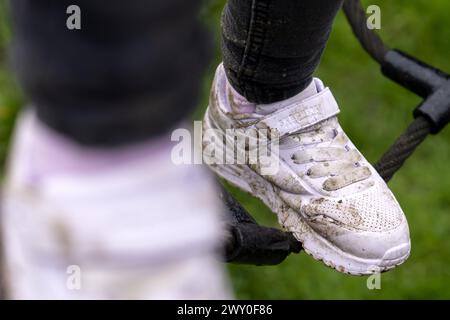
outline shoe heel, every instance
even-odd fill
[[[203,160],[217,175],[226,180],[235,186],[246,192],[252,193],[252,189],[248,183],[242,178],[249,174],[256,174],[253,172],[248,172],[252,170],[245,165],[233,164],[223,164],[213,163],[209,160],[207,155],[203,154]],[[208,108],[205,115],[203,122],[203,133],[208,130],[212,129],[218,129],[212,125],[210,116],[209,115],[209,108]],[[210,133],[215,137],[214,141],[220,141],[220,137],[216,135],[214,130],[211,130]]]

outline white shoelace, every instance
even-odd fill
[[[366,179],[371,175],[370,169],[366,166],[360,165],[361,156],[357,150],[349,147],[348,144],[349,140],[345,134],[335,129],[337,122],[336,118],[332,118],[317,125],[307,131],[290,135],[290,139],[302,146],[302,150],[293,153],[291,157],[292,161],[296,164],[300,164],[315,163],[308,168],[305,174],[312,179],[330,177],[323,182],[322,188],[327,191],[334,191]]]

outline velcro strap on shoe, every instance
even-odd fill
[[[326,88],[319,93],[305,100],[293,104],[273,113],[259,121],[256,127],[262,129],[277,130],[281,138],[284,136],[303,130],[338,114],[340,110],[337,103],[330,90]]]

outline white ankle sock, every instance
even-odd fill
[[[240,94],[227,82],[227,87],[229,103],[231,110],[227,110],[235,114],[252,114],[266,115],[271,113],[292,103],[292,101],[300,101],[306,99],[315,94],[319,92],[323,89],[323,85],[321,81],[317,79],[313,79],[309,85],[302,91],[293,97],[285,100],[269,104],[257,104],[250,102],[244,97]]]

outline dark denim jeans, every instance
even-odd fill
[[[83,144],[91,145],[112,146],[138,141],[167,131],[188,115],[196,105],[203,72],[208,63],[210,42],[201,24],[197,19],[200,0],[10,0],[14,31],[13,55],[15,67],[21,83],[41,119],[49,126]],[[334,17],[343,0],[229,0],[223,15],[223,57],[228,76],[233,86],[251,101],[269,103],[295,95],[309,83],[325,46]],[[78,5],[81,9],[81,30],[69,30],[66,26],[68,5]]]
[[[145,139],[166,132],[191,113],[198,103],[198,97],[205,69],[208,65],[211,42],[198,18],[201,0],[10,0],[14,34],[13,51],[14,65],[21,84],[41,120],[51,127],[83,144],[104,146],[124,144]],[[67,7],[74,4],[81,8],[81,30],[70,30],[66,27]]]
[[[311,82],[313,74],[318,65],[330,33],[335,16],[344,0],[228,0],[222,17],[223,53],[224,64],[228,79],[236,90],[250,101],[258,103],[270,103],[282,100],[293,96],[301,91]]]

